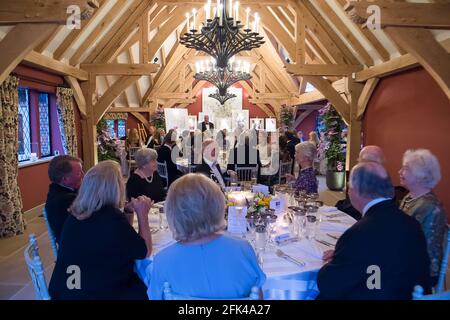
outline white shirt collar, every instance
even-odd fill
[[[215,161],[207,160],[209,159],[204,158],[205,163],[211,168],[212,168]]]
[[[366,205],[363,209],[363,213],[362,211],[363,216],[365,215],[370,208],[379,203],[388,200],[392,200],[388,198],[379,197],[381,198],[379,198],[373,199],[373,200],[366,204]]]

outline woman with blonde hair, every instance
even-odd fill
[[[124,207],[125,191],[119,165],[113,161],[103,161],[89,170],[85,176],[77,196],[70,209],[71,215],[67,218],[62,231],[58,257],[49,286],[49,291],[52,299],[71,300],[71,299],[84,300],[106,299],[110,300],[135,299],[147,299],[146,288],[133,269],[135,260],[143,259],[151,254],[152,248],[152,243],[148,220],[148,212],[152,205],[152,201],[143,195],[126,205],[124,210],[131,216],[136,211],[139,228],[138,234],[130,223],[132,219],[126,217],[124,212],[120,208]],[[66,283],[71,283],[67,271],[70,266],[77,266],[81,279],[75,282],[76,289],[70,288]]]
[[[188,296],[209,299],[234,299],[249,296],[252,286],[262,287],[266,277],[259,266],[254,251],[247,241],[226,236],[222,232],[225,226],[224,214],[225,210],[225,198],[219,186],[211,179],[201,174],[188,174],[175,181],[170,187],[165,204],[165,210],[169,226],[174,238],[177,242],[158,253],[154,259],[150,282],[149,297],[156,300],[163,299],[164,282],[168,282],[174,292]]]
[[[310,132],[309,133],[309,138],[308,142],[312,143],[317,149],[318,145],[319,147],[320,141],[316,132],[317,131],[312,131]]]
[[[400,209],[417,219],[421,225],[427,241],[428,252],[430,259],[430,274],[433,287],[437,284],[440,266],[443,255],[444,240],[447,227],[446,225],[447,221],[446,214],[442,204],[432,190],[441,179],[440,167],[438,159],[428,150],[424,149],[408,150],[404,153],[403,160],[403,165],[399,172],[400,180],[401,185],[408,189],[409,192],[400,204]]]

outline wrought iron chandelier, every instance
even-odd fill
[[[196,73],[193,77],[197,80],[205,80],[216,86],[218,90],[214,94],[210,94],[209,97],[216,99],[223,105],[228,100],[235,97],[235,95],[228,92],[228,88],[236,82],[249,80],[252,78],[250,74],[250,62],[234,61],[234,58],[231,59],[229,64],[224,68],[219,67],[212,58],[209,60],[201,61],[196,63]]]
[[[186,13],[187,27],[188,32],[181,36],[180,43],[189,48],[204,52],[215,59],[218,68],[226,68],[230,58],[240,52],[258,48],[264,43],[263,38],[259,33],[260,17],[256,12],[252,26],[250,24],[250,9],[246,8],[246,22],[244,26],[239,19],[239,2],[235,2],[233,7],[233,1],[221,0],[217,0],[217,4],[213,9],[212,19],[210,18],[212,9],[211,0],[208,1],[204,8],[206,19],[197,29],[196,20],[197,10],[192,10],[193,24],[190,23],[190,14]],[[227,11],[227,2],[229,8]]]

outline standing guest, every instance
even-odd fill
[[[144,196],[134,199],[132,203],[125,207],[131,212],[136,211],[139,228],[139,235],[134,229],[125,215],[119,208],[124,207],[125,191],[119,165],[113,161],[102,161],[88,171],[81,186],[77,197],[70,208],[71,213],[64,226],[57,260],[48,289],[53,300],[108,300],[147,299],[146,287],[133,270],[136,259],[143,259],[151,254],[152,248],[152,242],[148,219],[148,214],[153,202]],[[70,288],[71,276],[67,271],[70,266],[78,266],[80,274],[79,288]]]
[[[285,134],[285,135],[287,138],[287,148],[289,152],[292,159],[295,157],[295,147],[299,142],[300,144],[300,140],[297,138],[295,133],[291,131],[287,131]]]
[[[356,165],[352,170],[349,181],[349,195],[353,206],[363,214],[363,218],[346,231],[339,239],[334,252],[326,251],[324,258],[328,263],[322,267],[318,274],[317,282],[320,293],[318,299],[325,299],[354,300],[359,299],[410,300],[414,286],[421,285],[426,292],[430,292],[429,263],[425,238],[419,223],[413,218],[398,209],[393,199],[394,189],[387,173],[383,166],[374,162],[364,162]]]
[[[309,138],[308,142],[312,143],[316,148],[319,146],[320,141],[316,132],[315,131],[311,131],[309,134]]]
[[[136,128],[132,128],[129,133],[129,135],[127,138],[126,145],[127,151],[131,148],[139,148],[143,146],[143,143],[139,135],[139,133],[137,129]]]
[[[228,177],[235,175],[235,172],[231,170],[227,170],[226,174],[222,173],[220,166],[217,161],[219,151],[219,147],[217,142],[212,139],[208,139],[203,142],[203,159],[202,163],[196,167],[196,172],[203,174],[212,179],[221,186],[223,190],[227,184],[225,182]]]
[[[137,198],[142,195],[144,195],[155,202],[164,201],[166,193],[164,189],[163,183],[157,171],[157,159],[158,155],[155,150],[147,148],[142,148],[136,152],[135,157],[137,168],[131,175],[126,184],[127,199]]]
[[[155,138],[155,134],[157,130],[155,126],[153,125],[151,125],[149,129],[149,137],[147,141],[146,146],[149,148],[153,148],[155,143],[154,138]]]
[[[164,298],[163,293],[164,283],[168,282],[174,292],[188,296],[209,299],[235,299],[249,296],[253,285],[261,288],[265,281],[266,277],[258,264],[256,256],[252,248],[248,242],[221,234],[225,224],[224,216],[225,208],[225,198],[218,185],[208,178],[200,174],[189,174],[172,183],[165,204],[165,210],[169,226],[174,238],[177,242],[157,254],[154,259],[150,282],[149,295],[150,299],[157,300]],[[182,265],[183,272],[179,272]]]
[[[299,142],[304,142],[303,133],[302,131],[298,131],[297,133],[297,137],[299,140]]]
[[[179,156],[179,149],[176,145],[177,135],[175,130],[171,129],[165,136],[163,142],[163,146],[159,147],[158,154],[157,162],[161,163],[165,162],[167,166],[167,170],[169,185],[178,178],[182,176],[183,173],[177,169],[176,160]],[[172,158],[172,154],[174,155]]]
[[[147,143],[147,147],[153,149],[159,148],[162,142],[161,131],[162,130],[155,128],[153,135],[149,138],[149,142]]]
[[[47,214],[49,224],[58,244],[60,243],[60,237],[64,223],[69,214],[68,209],[72,204],[76,197],[82,181],[84,174],[81,160],[75,157],[68,155],[55,156],[50,162],[48,170],[48,175],[51,182],[47,196],[45,207]]]
[[[287,162],[292,160],[292,159],[289,152],[287,147],[287,143],[288,141],[286,136],[284,135],[280,135],[279,138],[279,147],[280,157],[279,157],[281,162]]]
[[[204,121],[200,123],[198,129],[199,129],[203,132],[207,131],[207,130],[211,132],[214,130],[214,124],[211,122],[209,122],[209,115],[205,115],[204,117]]]
[[[303,191],[307,193],[318,193],[318,182],[315,171],[313,167],[313,163],[316,156],[317,151],[316,147],[312,144],[308,142],[304,142],[296,145],[295,148],[295,161],[299,164],[301,169],[298,178],[296,179],[295,186],[297,191]],[[296,178],[291,174],[287,175],[287,180],[292,180]]]
[[[407,188],[409,192],[401,203],[400,209],[417,220],[421,225],[423,231],[427,242],[428,253],[431,262],[430,267],[430,274],[433,287],[437,284],[444,247],[444,240],[447,227],[446,225],[447,221],[446,214],[442,204],[432,190],[441,179],[439,160],[428,150],[424,149],[406,151],[403,157],[403,166],[399,172],[400,178],[400,183]]]
[[[239,138],[239,142],[235,148],[230,150],[228,163],[227,166],[227,170],[230,170],[236,172],[238,167],[257,167],[258,169],[257,176],[259,181],[260,175],[260,170],[262,166],[260,158],[260,152],[256,149],[256,140],[251,140],[247,132],[243,132]]]

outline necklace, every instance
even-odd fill
[[[137,172],[136,170],[135,173],[138,173],[139,176],[147,181],[147,183],[152,183],[153,179],[153,174],[150,178],[149,180],[148,177],[143,175],[142,171]]]

